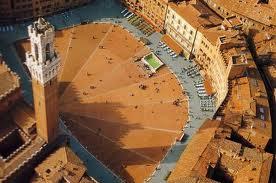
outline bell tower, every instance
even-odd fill
[[[58,116],[59,112],[58,107],[58,85],[57,76],[60,63],[60,59],[54,50],[54,40],[55,34],[54,27],[42,18],[40,18],[28,27],[28,32],[30,39],[31,47],[31,51],[26,53],[26,64],[31,74],[32,78],[32,84],[34,104],[36,122],[36,126],[38,135],[48,142],[52,141],[56,136],[58,132]]]

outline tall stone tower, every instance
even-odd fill
[[[32,83],[34,104],[36,121],[37,131],[38,135],[48,142],[52,141],[56,136],[58,132],[58,86],[57,76],[59,68],[60,63],[60,59],[54,50],[54,40],[55,34],[54,27],[42,18],[39,18],[38,21],[34,22],[33,25],[28,26],[28,33],[30,38],[31,46],[31,52],[26,53],[26,64],[31,74],[32,78]]]

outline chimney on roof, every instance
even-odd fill
[[[177,5],[188,5],[190,0],[178,0],[176,1],[175,1]]]
[[[220,24],[222,25],[218,27],[218,30],[227,30],[228,28],[228,27],[222,24]]]
[[[265,34],[266,40],[271,40],[272,38],[272,36],[268,33]]]

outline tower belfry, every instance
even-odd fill
[[[32,25],[28,26],[28,33],[30,38],[31,48],[31,52],[26,52],[26,64],[31,74],[32,78],[32,83],[34,104],[37,130],[38,135],[48,142],[54,139],[58,132],[58,90],[58,85],[57,76],[59,68],[60,63],[60,59],[55,52],[54,47],[54,40],[55,34],[54,27],[42,18],[39,18],[37,22],[36,20]]]

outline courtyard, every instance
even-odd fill
[[[119,26],[107,23],[93,23],[74,27],[57,32],[55,46],[61,58],[61,68],[59,73],[60,91],[60,109],[62,117],[73,134],[86,149],[127,182],[142,182],[150,176],[175,141],[183,132],[182,130],[188,117],[188,104],[187,97],[183,94],[181,86],[173,73],[166,67],[162,67],[150,78],[138,59],[150,53],[150,50],[126,30]],[[16,46],[23,61],[24,52],[29,49],[28,41],[20,41]],[[174,105],[176,100],[178,105]]]

